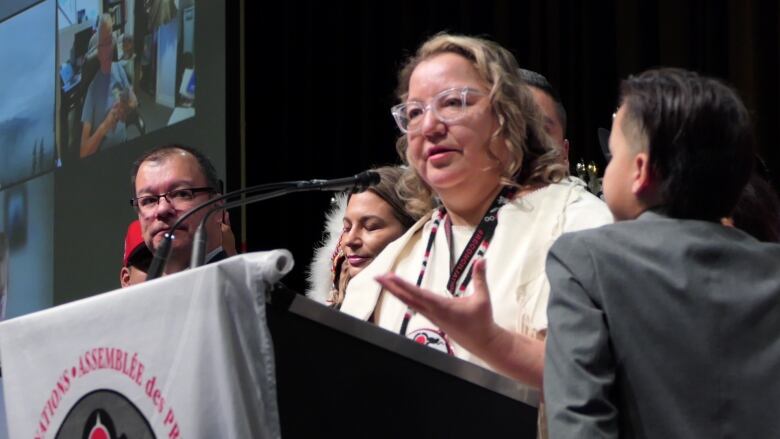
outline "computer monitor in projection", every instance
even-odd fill
[[[59,107],[59,144],[68,160],[85,157],[116,147],[160,129],[194,117],[197,102],[195,60],[195,2],[178,1],[104,0],[89,10],[80,9],[79,2],[72,0],[58,0],[58,39],[60,100]]]
[[[0,190],[53,170],[58,161],[55,145],[54,107],[55,103],[55,82],[53,77],[55,40],[53,0],[49,0],[30,7],[0,21],[0,60],[4,61],[0,73]]]
[[[134,159],[149,148],[163,144],[185,144],[199,149],[212,159],[221,178],[225,178],[225,151],[228,134],[226,76],[237,72],[238,60],[228,61],[226,16],[229,9],[236,23],[238,7],[229,2],[206,0],[0,0],[0,163],[0,235],[5,236],[2,284],[7,286],[9,317],[118,287],[124,232],[135,215],[129,204],[129,172]],[[110,123],[105,124],[105,116],[113,111]],[[110,139],[121,139],[109,147]]]

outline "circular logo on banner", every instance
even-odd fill
[[[425,328],[421,328],[408,333],[407,337],[418,343],[431,347],[444,353],[452,355],[453,353],[451,347],[444,334],[437,330]]]
[[[147,438],[154,439],[155,436],[148,421],[133,403],[128,400],[125,396],[115,391],[103,389],[91,392],[84,396],[70,409],[55,436],[56,439],[74,438],[89,439],[114,439]]]

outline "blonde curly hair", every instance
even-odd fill
[[[518,73],[518,64],[513,55],[497,43],[481,38],[440,33],[427,40],[406,62],[399,73],[399,83],[396,93],[401,102],[407,100],[410,77],[419,64],[439,54],[452,53],[462,56],[471,62],[478,74],[490,87],[489,97],[492,110],[498,119],[499,127],[492,136],[503,139],[510,158],[501,164],[502,183],[523,188],[538,187],[559,181],[567,175],[567,171],[560,161],[559,152],[554,146],[544,130],[542,115],[529,89]],[[430,211],[434,204],[432,191],[412,166],[408,166],[398,185],[398,191],[406,203],[408,211],[421,215]],[[408,145],[406,134],[397,139],[396,148],[402,162],[409,164],[406,154]]]

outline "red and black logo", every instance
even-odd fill
[[[91,392],[80,399],[69,411],[55,436],[56,439],[74,438],[91,439],[112,439],[147,438],[154,439],[155,436],[148,421],[133,403],[120,393],[112,390],[103,389]]]
[[[413,331],[407,334],[407,337],[420,344],[428,346],[445,353],[452,355],[453,353],[452,349],[445,335],[439,331],[432,329],[422,328]]]

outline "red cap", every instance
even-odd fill
[[[140,249],[146,249],[146,246],[143,237],[139,220],[135,220],[129,225],[124,243],[124,249],[123,266],[128,266],[129,259]]]

